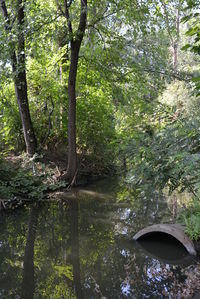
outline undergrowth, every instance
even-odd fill
[[[197,241],[199,239],[200,235],[200,203],[198,199],[195,199],[193,202],[192,206],[189,209],[185,210],[182,216],[182,218],[186,226],[185,232],[186,232],[189,237],[193,240]]]
[[[20,158],[20,161],[14,162],[6,160],[1,157],[0,160],[0,200],[15,200],[18,198],[29,200],[39,200],[43,199],[46,192],[55,190],[58,188],[65,186],[65,182],[57,182],[52,179],[52,171],[47,167],[41,163],[34,161],[34,158],[29,158],[25,156]]]

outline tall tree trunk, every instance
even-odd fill
[[[18,70],[17,74],[15,77],[15,86],[17,99],[21,118],[23,130],[27,153],[31,155],[35,153],[37,145],[32,123],[30,115],[28,99],[27,84],[26,76],[25,55],[25,50],[24,27],[24,5],[22,0],[18,0],[18,31],[19,29],[18,36],[18,56],[17,54]]]
[[[29,155],[33,155],[36,150],[37,144],[31,119],[28,100],[27,83],[26,76],[25,55],[25,51],[24,26],[24,6],[22,0],[18,0],[17,5],[17,20],[18,28],[17,51],[17,55],[15,50],[11,49],[10,52],[10,57],[11,61],[15,87],[15,91],[20,114],[23,131],[26,146],[26,150]],[[5,29],[9,35],[11,28],[11,22],[8,13],[6,5],[5,0],[1,0],[1,7],[4,18],[6,22]],[[11,47],[15,48],[14,47],[14,41]]]
[[[68,161],[66,178],[73,183],[75,179],[77,171],[77,160],[76,137],[76,81],[78,66],[79,53],[86,27],[87,13],[87,0],[80,0],[81,6],[80,20],[77,32],[73,37],[73,30],[71,20],[69,14],[69,9],[72,3],[72,1],[67,2],[67,0],[65,0],[65,12],[64,14],[68,22],[68,28],[71,48],[70,67],[68,82],[68,96],[69,100],[68,109]]]
[[[71,44],[71,55],[70,68],[68,82],[68,96],[69,100],[68,113],[68,159],[67,176],[71,181],[75,175],[77,168],[77,160],[76,139],[76,80],[78,65],[78,58],[80,47],[79,43],[73,42]]]

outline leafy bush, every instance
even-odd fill
[[[186,210],[183,215],[183,220],[186,226],[185,232],[186,232],[189,237],[193,240],[198,240],[200,237],[200,203],[198,199],[194,200],[193,204],[190,209]]]
[[[0,164],[0,195],[1,199],[13,199],[17,197],[21,198],[30,199],[41,199],[44,193],[47,189],[47,186],[43,184],[41,176],[34,176],[32,172],[28,170],[19,168],[19,165],[15,165],[12,163],[5,161],[1,159]]]
[[[198,122],[188,121],[186,123],[186,119],[179,120],[179,121],[162,129],[151,138],[148,134],[142,133],[138,138],[137,142],[132,143],[129,147],[133,146],[129,154],[132,158],[131,164],[133,169],[129,173],[128,181],[133,184],[140,184],[149,183],[162,190],[165,186],[169,186],[170,192],[178,188],[180,192],[186,190],[197,194],[200,187],[200,180],[199,176],[200,170],[200,156],[199,152],[200,146],[200,134]]]
[[[0,120],[1,118],[0,127],[0,138],[1,150],[9,150],[21,151],[24,147],[24,142],[22,129],[19,112],[18,109],[15,96],[14,85],[13,83],[6,82],[1,88],[2,92],[3,91],[0,95]]]

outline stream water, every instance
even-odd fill
[[[100,182],[82,190],[78,188],[72,192],[62,192],[54,194],[48,203],[36,205],[30,205],[12,212],[0,214],[0,298],[46,299],[75,298],[79,299],[158,298],[191,298],[196,290],[199,267],[198,261],[194,258],[189,256],[179,243],[163,240],[159,237],[150,242],[143,240],[143,245],[133,241],[134,234],[140,229],[148,225],[161,222],[174,222],[177,206],[177,200],[172,200],[156,192],[150,192],[134,190],[130,190],[116,179]]]

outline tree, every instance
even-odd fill
[[[75,179],[77,171],[77,159],[76,138],[76,82],[80,49],[86,27],[87,13],[87,0],[80,0],[80,7],[81,7],[79,23],[76,33],[74,33],[72,22],[72,17],[70,13],[71,6],[73,1],[71,0],[69,2],[66,0],[64,2],[64,12],[60,6],[60,8],[64,17],[66,18],[68,25],[68,31],[70,47],[70,66],[68,78],[68,96],[69,100],[68,111],[68,161],[66,177],[68,179],[72,182],[74,178]]]
[[[14,24],[14,20],[11,20],[11,16],[9,15],[5,0],[1,0],[0,3],[5,25],[5,31],[7,35],[7,41],[10,45],[9,50],[9,54],[12,67],[12,71],[14,80],[15,90],[16,95],[20,114],[23,131],[26,146],[26,150],[29,155],[33,155],[36,151],[37,143],[31,119],[29,108],[28,96],[26,75],[26,71],[25,60],[26,62],[25,53],[25,45],[24,26],[25,18],[24,9],[25,1],[21,0],[17,0],[16,10],[17,18],[17,42],[14,41],[14,37],[11,38],[11,42],[9,39],[12,34],[12,29]]]

